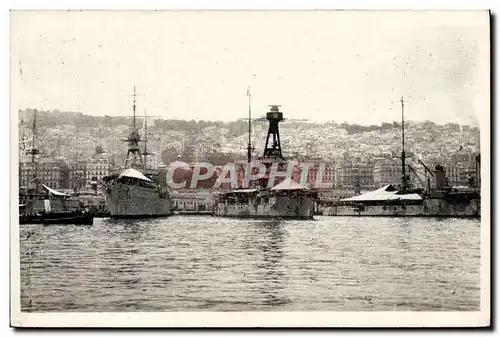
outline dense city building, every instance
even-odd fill
[[[401,181],[402,172],[402,168],[400,163],[393,159],[380,159],[375,162],[373,169],[373,180],[374,188],[379,188],[389,184],[399,184]]]
[[[109,162],[108,157],[105,153],[96,154],[91,157],[86,166],[86,175],[87,173],[86,182],[86,188],[92,188],[94,183],[92,182],[97,182],[98,186],[102,184],[103,178],[109,174],[110,166]]]
[[[66,189],[69,187],[69,177],[70,167],[63,162],[59,161],[43,161],[36,164],[29,162],[19,162],[19,183],[20,187],[28,187],[33,181],[35,174],[39,182],[51,188]]]
[[[334,190],[342,191],[368,190],[401,181],[401,163],[397,156],[401,150],[401,132],[399,123],[382,123],[378,126],[366,126],[332,122],[323,124],[297,123],[285,123],[280,136],[284,155],[297,159],[299,163],[312,162],[305,184],[314,187],[321,162],[325,164],[323,182],[334,183]],[[40,167],[39,180],[47,179],[47,186],[80,190],[91,188],[110,172],[110,162],[123,163],[126,155],[122,140],[130,130],[129,119],[108,118],[105,127],[94,128],[100,121],[91,116],[85,116],[87,125],[81,125],[83,115],[78,114],[44,111],[39,114],[44,123],[43,135],[38,136],[37,145],[44,158],[60,158],[67,163],[66,168],[62,165]],[[155,120],[147,131],[151,136],[146,149],[153,154],[148,157],[148,167],[166,171],[166,166],[157,163],[168,164],[175,160],[175,156],[179,154],[188,162],[211,161],[215,166],[234,161],[240,184],[242,168],[247,164],[238,162],[245,153],[248,140],[248,129],[245,121],[230,123],[164,120]],[[421,185],[420,179],[427,185],[426,171],[415,159],[420,158],[432,171],[438,163],[443,165],[450,185],[468,185],[472,176],[476,179],[476,156],[479,150],[480,134],[478,127],[451,123],[441,125],[431,122],[408,122],[405,132],[407,153],[412,155],[407,164],[413,165],[420,175],[413,171],[409,172],[411,181]],[[23,155],[31,140],[32,110],[19,113],[25,122],[20,124],[21,152],[19,174],[21,186],[26,185],[34,170],[29,167],[30,158]],[[255,123],[252,129],[252,143],[255,147],[253,156],[262,154],[267,128],[264,124]],[[109,155],[94,155],[97,146]],[[75,141],[75,123],[79,119],[78,137]],[[165,149],[171,149],[174,154],[167,156],[163,153]],[[162,183],[166,185],[166,174],[162,174]],[[82,159],[76,162],[69,159],[74,157]],[[222,188],[231,188],[226,182]],[[193,165],[185,163],[191,171]]]
[[[318,187],[321,188],[324,186],[330,188],[335,184],[335,169],[333,161],[326,161],[322,159],[318,158],[319,159],[310,159],[305,161],[305,163],[312,165],[309,169],[308,172],[306,184],[313,187],[316,186],[317,180],[318,178],[322,178],[320,182],[318,182]],[[320,168],[324,172],[322,177],[319,176]]]
[[[69,179],[69,188],[76,192],[86,187],[86,177],[87,163],[84,161],[76,161],[71,164],[71,167]]]
[[[358,158],[344,158],[343,160],[338,162],[335,171],[335,185],[337,189],[362,190],[371,190],[374,186],[374,168],[371,161],[362,161]]]
[[[34,164],[30,161],[23,161],[19,162],[19,181],[20,187],[27,187],[33,180],[35,175],[40,183],[55,189],[70,189],[76,192],[94,187],[92,183],[94,180],[98,186],[102,183],[104,177],[109,174],[109,163],[105,155],[101,154],[90,159],[89,161],[81,160],[68,164],[61,160],[43,161]]]

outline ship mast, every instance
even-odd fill
[[[402,116],[402,151],[401,155],[402,171],[402,186],[404,190],[407,186],[406,168],[405,163],[406,156],[405,151],[405,143],[404,122],[404,100],[402,96],[400,102],[401,102]]]
[[[36,128],[36,118],[37,110],[35,109],[33,113],[32,135],[32,142],[30,151],[28,151],[28,154],[31,155],[31,165],[33,169],[33,181],[35,189],[35,192],[38,192],[37,168],[36,155],[39,154],[39,150],[36,147],[36,135],[37,137]]]
[[[247,158],[249,164],[251,161],[252,151],[255,149],[252,147],[251,136],[251,131],[252,133],[251,124],[251,96],[250,87],[248,87],[247,94],[247,95],[249,98],[249,103],[248,101],[249,106],[248,125],[248,137],[247,154]]]
[[[144,154],[143,152],[144,160],[144,169],[147,169],[147,156],[151,155],[153,153],[148,152],[147,149],[148,136],[147,131],[147,112],[145,109],[144,116],[145,114],[144,127]]]
[[[133,129],[136,129],[136,88],[134,84],[133,97]]]
[[[130,164],[131,167],[138,168],[142,169],[144,166],[142,157],[140,153],[140,146],[139,148],[140,136],[138,130],[136,126],[136,88],[134,85],[133,100],[133,124],[132,130],[128,137],[125,141],[129,142],[128,143],[128,148],[127,157],[125,161],[125,168]],[[132,161],[131,157],[132,155]]]
[[[79,146],[79,118],[77,118],[75,126],[76,131],[75,146],[75,158],[73,170],[73,189],[75,193],[78,193],[80,187],[80,183],[79,170],[78,164],[79,160],[79,152],[78,154],[79,149],[78,144]]]
[[[78,125],[77,127],[77,135],[75,139],[75,161],[73,169],[73,176],[74,192],[77,193],[78,193],[79,189],[79,177],[77,176],[78,172],[78,140],[79,136]]]

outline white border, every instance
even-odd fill
[[[182,312],[160,313],[147,313],[141,312],[129,313],[23,313],[15,318],[14,325],[34,327],[172,327],[409,327],[465,327],[486,325],[487,321],[482,312],[381,312],[313,312]]]
[[[50,327],[70,326],[79,327],[220,327],[224,326],[243,327],[257,326],[264,327],[325,327],[330,326],[353,327],[444,326],[483,326],[489,324],[489,268],[490,264],[489,227],[489,176],[490,154],[489,116],[481,124],[482,164],[482,204],[481,249],[482,253],[481,264],[481,312],[304,312],[232,312],[216,313],[208,312],[200,313],[188,312],[166,313],[55,313],[45,314],[20,312],[19,271],[19,237],[18,226],[12,225],[10,239],[12,289],[10,296],[12,309],[11,324],[15,326]],[[230,2],[206,5],[204,1],[178,1],[168,3],[170,8],[284,8],[283,3],[268,1],[253,1],[238,7]],[[365,9],[370,7],[351,1],[337,2],[333,4],[323,1],[310,1],[306,4],[301,1],[288,1],[285,5],[289,8],[334,8]],[[450,1],[448,5],[433,1],[421,1],[405,8],[453,8],[457,9],[474,8],[488,8],[484,1],[474,1],[475,6],[461,5]],[[43,8],[112,8],[116,6],[112,1],[87,1],[75,6],[62,3],[54,5],[45,2]],[[17,146],[12,146],[10,156],[10,178],[11,200],[17,200]],[[10,118],[10,138],[11,144],[17,144],[17,118]],[[42,8],[39,3],[32,1],[25,1],[11,6],[9,8]],[[166,8],[165,1],[149,2],[149,7],[143,0],[141,8]],[[17,208],[15,202],[11,206],[11,224],[17,223]],[[375,6],[379,9],[388,9],[395,8],[394,4]],[[485,74],[485,80],[489,81],[489,74]],[[489,97],[484,97],[485,102],[489,102]],[[486,111],[489,115],[489,103]],[[9,123],[1,123],[6,127]]]

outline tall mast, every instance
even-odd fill
[[[405,157],[406,159],[405,150],[405,143],[404,124],[404,100],[402,96],[400,102],[401,100],[402,116],[402,152],[401,156],[402,166],[402,185],[404,189],[406,186],[406,176]]]
[[[133,97],[133,127],[135,130],[136,126],[136,87],[134,84]]]
[[[75,158],[73,168],[73,176],[72,174],[73,182],[73,189],[76,193],[78,190],[78,180],[77,176],[78,168],[77,170],[78,164],[78,147],[77,149],[78,143],[78,135],[75,139]]]
[[[32,133],[32,144],[31,148],[34,149],[35,149],[36,141],[36,110],[35,108],[33,115]]]
[[[36,114],[37,112],[35,108],[33,115],[32,135],[32,144],[30,154],[31,152],[31,160],[33,167],[33,175],[34,181],[37,177],[37,169],[35,161],[36,154],[38,154],[38,150],[36,148]]]
[[[249,164],[251,161],[252,152],[253,148],[252,149],[251,134],[252,131],[251,126],[251,96],[250,87],[248,87],[247,94],[247,95],[249,99],[249,103],[248,128],[248,139],[247,154],[247,158]]]
[[[147,169],[147,156],[151,154],[147,150],[148,135],[147,134],[147,112],[145,109],[144,113],[145,117],[144,122],[144,154],[143,152],[144,158],[144,169]]]
[[[36,147],[36,139],[37,135],[36,128],[36,118],[37,110],[35,109],[33,113],[32,135],[32,141],[31,148],[29,152],[31,156],[31,165],[33,169],[33,182],[35,185],[35,190],[38,191],[37,169],[36,155],[40,153]]]
[[[78,193],[80,186],[80,177],[78,176],[79,172],[78,161],[79,163],[79,152],[78,154],[79,148],[79,123],[77,119],[76,131],[75,146],[75,157],[74,172],[73,176],[74,184],[74,191]]]
[[[131,166],[137,168],[144,168],[143,159],[140,152],[139,142],[141,141],[139,133],[136,126],[136,88],[134,84],[133,101],[133,127],[131,132],[126,140],[124,140],[128,142],[128,148],[127,157],[125,161],[125,167]]]
[[[76,125],[76,130],[75,147],[75,164],[78,163],[78,159],[79,153],[78,155],[79,147],[78,148],[79,140],[79,118],[77,118]]]

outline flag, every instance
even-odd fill
[[[250,86],[248,86],[247,91],[247,96],[250,96]]]

